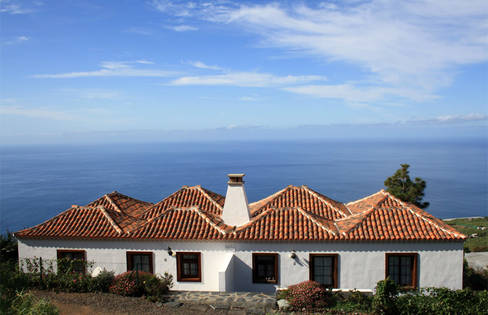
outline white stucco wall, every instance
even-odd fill
[[[338,280],[340,289],[349,289],[372,290],[378,281],[385,278],[385,252],[418,252],[418,286],[423,287],[445,287],[453,289],[462,289],[463,247],[462,242],[309,242],[255,242],[139,241],[79,241],[57,240],[19,240],[19,258],[43,257],[43,259],[56,259],[56,249],[82,249],[86,250],[88,260],[94,262],[94,267],[98,266],[121,273],[126,271],[126,251],[153,251],[154,272],[161,274],[168,272],[173,274],[175,281],[174,290],[218,291],[223,286],[221,273],[233,275],[233,280],[226,279],[225,284],[226,290],[272,292],[278,287],[285,287],[309,279],[309,270],[308,265],[309,253],[331,253],[338,254]],[[167,254],[168,245],[175,251],[190,251],[201,252],[202,282],[176,282],[176,258]],[[252,253],[267,252],[279,254],[279,284],[252,284]],[[288,256],[294,249],[298,258],[292,259]],[[230,255],[234,258],[229,260]]]

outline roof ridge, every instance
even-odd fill
[[[254,217],[252,217],[250,221],[243,225],[236,228],[234,232],[240,232],[245,230],[251,226],[256,222],[260,220],[270,212],[277,210],[279,209],[271,206],[270,208],[260,213]]]
[[[198,186],[194,186],[208,199],[219,209],[223,211],[223,207],[219,204],[206,192],[204,188],[201,187],[201,185],[196,185]]]
[[[142,203],[151,204],[151,205],[154,204],[154,203],[146,201],[141,200],[127,195],[121,193],[117,191],[114,191],[105,195],[115,194],[128,198],[130,198],[131,199]]]
[[[320,216],[309,213],[300,207],[291,207],[296,209],[304,215],[310,220],[314,223],[320,227],[324,230],[336,236],[336,232],[329,230],[330,229],[326,227],[313,216],[316,216],[322,219],[326,220],[327,219],[323,218]]]
[[[104,196],[107,201],[114,207],[117,212],[122,213],[122,211],[115,202],[115,201],[111,199],[108,195],[109,194],[105,194]]]
[[[346,203],[345,205],[347,206],[348,205],[354,204],[364,200],[373,196],[380,193],[384,193],[385,191],[386,190],[382,189],[379,191],[374,193],[360,199]]]
[[[202,211],[197,207],[193,207],[189,209],[188,210],[196,212],[201,217],[214,228],[222,234],[224,235],[228,233],[223,229],[220,228],[207,214]]]
[[[417,216],[423,220],[435,226],[441,230],[449,234],[462,238],[466,238],[467,237],[463,234],[458,232],[451,231],[441,226],[430,218],[427,217],[419,212],[419,210],[423,212],[428,214],[427,212],[410,203],[405,202],[396,197],[392,194],[387,191],[384,191],[385,195],[388,196],[396,201],[402,205],[402,207],[408,210],[413,214]],[[412,210],[416,208],[416,211]]]
[[[367,210],[360,213],[360,215],[364,215],[364,217],[352,227],[348,230],[341,233],[345,236],[348,232],[349,233],[358,228],[364,221],[366,219],[373,213],[379,203],[383,201],[387,198],[387,195],[384,195],[384,197],[374,205],[372,205],[370,209]]]
[[[249,207],[262,201],[269,198],[270,199],[266,202],[260,207],[259,208],[252,211],[251,216],[259,210],[264,208],[264,207],[272,202],[282,194],[289,189],[296,187],[292,185],[289,185],[284,188],[270,195],[255,202],[251,203],[248,204]],[[258,215],[262,213],[262,212],[258,214]]]
[[[305,185],[302,185],[302,189],[303,188],[320,200],[330,207],[333,208],[340,213],[346,217],[348,216],[341,210],[335,206],[325,199],[317,192]],[[349,215],[352,215],[352,212],[346,207],[350,213]],[[327,198],[329,198],[328,196]]]
[[[15,234],[21,233],[25,231],[32,230],[46,223],[55,219],[56,218],[66,215],[68,212],[78,208],[84,208],[77,205],[72,205],[71,207],[65,210],[51,218],[48,219],[32,227],[26,228],[21,230],[14,233]]]
[[[105,208],[103,206],[99,206],[97,207],[107,219],[112,226],[117,232],[119,234],[123,233],[122,232],[121,228],[116,223],[107,212]]]

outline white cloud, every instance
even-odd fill
[[[164,14],[171,14],[180,18],[191,17],[213,22],[238,26],[240,30],[245,30],[259,35],[263,40],[265,47],[279,47],[300,54],[317,56],[329,62],[341,62],[356,66],[358,71],[364,73],[361,84],[369,82],[388,89],[388,93],[359,87],[352,83],[345,83],[352,86],[359,98],[358,89],[368,99],[379,99],[390,93],[399,93],[400,98],[411,95],[413,100],[432,98],[438,89],[451,85],[458,66],[488,61],[488,0],[461,1],[457,0],[426,0],[394,2],[380,0],[362,1],[334,4],[323,4],[308,6],[294,2],[290,5],[278,4],[237,5],[236,3],[221,1],[206,3],[190,3],[153,0],[152,5]],[[356,72],[354,76],[345,80],[358,80]]]
[[[465,122],[472,121],[483,121],[488,120],[488,115],[480,113],[469,113],[471,114],[451,115],[437,116],[434,120],[439,122],[442,123]]]
[[[200,61],[189,61],[191,62],[187,62],[194,67],[202,69],[215,70],[222,70],[224,69],[218,66],[212,65],[208,65]]]
[[[238,99],[245,102],[254,102],[258,100],[256,97],[250,96],[243,96]]]
[[[54,74],[39,74],[32,76],[36,78],[68,78],[91,77],[168,77],[176,74],[175,72],[155,69],[150,69],[134,68],[133,64],[143,64],[145,65],[152,64],[152,62],[144,60],[132,61],[134,62],[124,61],[106,61],[101,63],[101,69],[83,72],[73,72]]]
[[[325,80],[325,77],[312,75],[306,76],[295,76],[291,75],[285,76],[276,76],[268,73],[246,72],[231,72],[229,73],[213,75],[195,76],[187,76],[178,78],[170,82],[171,85],[216,85],[225,86],[254,87],[265,87],[276,86],[291,85],[315,81]]]
[[[436,96],[434,95],[405,88],[376,86],[368,86],[349,84],[340,84],[336,85],[304,85],[292,87],[283,87],[284,90],[298,94],[307,95],[320,98],[339,99],[354,103],[367,102],[375,102],[380,101],[390,96],[394,96],[419,101],[423,101],[436,98]]]
[[[73,120],[74,117],[68,114],[63,112],[55,111],[43,108],[36,108],[32,109],[19,106],[0,106],[0,115],[9,115],[29,117],[46,119],[55,120]]]
[[[6,41],[2,44],[7,45],[13,45],[22,43],[28,41],[30,38],[26,36],[18,36],[11,40],[7,41]]]
[[[168,26],[167,28],[175,31],[178,32],[194,31],[198,30],[198,28],[194,26],[188,25],[178,25],[174,26]]]
[[[60,92],[65,93],[69,95],[80,99],[97,100],[113,100],[122,98],[121,92],[115,90],[105,89],[92,89],[70,88],[60,89]]]
[[[19,14],[24,14],[32,12],[31,9],[26,8],[17,1],[11,0],[0,0],[0,12],[14,15]]]

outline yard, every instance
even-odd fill
[[[465,218],[453,219],[445,220],[445,222],[464,234],[469,238],[465,242],[464,246],[467,251],[474,252],[479,252],[488,251],[488,217],[481,218]]]

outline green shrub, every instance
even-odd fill
[[[0,263],[0,314],[8,313],[7,312],[16,296],[17,291],[21,291],[30,287],[31,285],[31,281],[29,275],[19,271],[15,266],[15,264],[13,268],[11,262]]]
[[[291,307],[296,310],[300,310],[304,308],[309,309],[318,308],[322,308],[328,305],[327,300],[329,295],[327,289],[318,282],[309,280],[288,287],[288,291],[287,298],[289,302]]]
[[[129,271],[115,276],[113,282],[109,288],[109,292],[120,295],[127,296],[141,296],[144,292],[144,281],[146,281],[154,275],[146,272],[139,272]]]
[[[109,288],[111,285],[114,279],[114,272],[110,271],[103,270],[102,272],[95,277],[91,278],[91,279],[88,286],[88,291],[91,292],[109,292]]]
[[[150,297],[150,299],[155,300],[161,300],[162,297],[167,294],[169,290],[173,285],[172,280],[173,278],[171,274],[166,273],[161,277],[153,276],[143,281],[146,296]]]
[[[459,290],[450,290],[446,288],[426,288],[418,292],[413,292],[401,295],[396,299],[396,304],[399,314],[411,315],[418,314],[461,314],[483,314],[488,308],[488,291],[481,291],[477,292],[469,289]]]
[[[397,312],[395,302],[398,291],[398,287],[394,281],[388,278],[378,282],[376,288],[376,292],[374,296],[372,301],[372,305],[373,311],[377,314],[394,314]]]
[[[364,312],[370,312],[371,308],[372,300],[372,296],[360,292],[355,290],[348,292],[335,292],[333,295],[332,301],[335,305],[334,309],[339,310],[345,312],[355,312],[359,311]]]
[[[36,300],[30,293],[18,292],[7,314],[18,315],[55,315],[60,314],[58,310],[55,306],[44,299]]]

